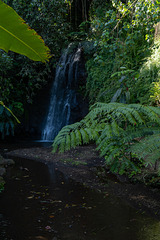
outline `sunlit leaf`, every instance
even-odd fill
[[[29,28],[29,27],[19,15],[10,7],[4,3],[0,0],[0,48],[6,51],[7,52],[10,50],[20,54],[22,54],[35,61],[39,61],[43,62],[48,61],[50,56],[49,53],[49,48],[45,46],[44,42],[40,36],[33,30]]]
[[[33,199],[34,197],[34,195],[27,197],[27,199]]]

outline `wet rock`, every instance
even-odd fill
[[[4,176],[5,172],[6,174],[6,169],[2,167],[0,167],[0,176]]]
[[[0,166],[7,166],[15,164],[15,163],[12,159],[8,159],[0,158]]]

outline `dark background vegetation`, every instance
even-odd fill
[[[159,64],[160,60],[159,39],[159,22],[160,6],[158,1],[144,0],[128,1],[80,0],[67,1],[34,0],[30,1],[15,0],[11,1],[4,1],[16,10],[17,13],[33,28],[40,34],[51,51],[52,57],[49,63],[44,64],[31,61],[25,57],[11,52],[7,54],[1,50],[0,65],[0,98],[15,114],[23,123],[17,127],[17,133],[26,134],[22,127],[27,125],[32,116],[29,109],[39,109],[45,116],[48,102],[48,90],[54,77],[54,71],[62,50],[71,42],[80,43],[83,49],[87,74],[86,82],[79,84],[79,91],[81,95],[86,97],[91,105],[97,102],[101,102],[105,103],[116,102],[127,104],[133,103],[145,105],[159,106],[160,97]],[[13,133],[16,123],[9,112],[1,106],[0,109],[0,130],[2,139]],[[42,103],[37,103],[39,98],[41,98]],[[124,143],[121,143],[125,152]],[[127,123],[122,127],[126,129]],[[151,117],[151,121],[156,119]]]

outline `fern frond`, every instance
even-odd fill
[[[102,126],[102,122],[106,123],[108,122],[117,121],[118,124],[124,122],[128,121],[130,124],[134,125],[145,124],[146,120],[146,119],[155,122],[160,123],[159,115],[157,114],[158,112],[157,110],[153,111],[154,107],[152,108],[140,105],[141,104],[128,104],[130,105],[119,103],[108,103],[110,104],[102,103],[96,103],[98,104],[94,104],[91,108],[91,110],[89,113],[85,118],[88,127],[92,126],[94,128],[96,125],[101,124]]]
[[[81,128],[80,131],[83,143],[84,144],[85,144],[89,143],[90,139],[88,134],[86,130],[86,129]]]
[[[156,107],[150,106],[149,108],[155,113],[159,116],[160,116],[160,107]]]
[[[124,105],[123,103],[119,103],[115,102],[107,103],[98,102],[94,104],[90,107],[90,112],[91,110],[95,110],[95,111],[99,109],[100,109],[104,110],[104,108],[106,112],[110,112],[114,109],[118,107],[120,107]]]
[[[77,128],[75,131],[76,140],[76,144],[77,146],[82,144],[82,140],[81,133]]]
[[[71,149],[71,138],[70,134],[68,134],[65,139],[66,140],[65,147],[65,151],[67,151]]]
[[[130,122],[129,123],[133,125],[136,124],[136,120],[132,114],[132,110],[130,108],[124,107],[118,107],[118,108],[114,110],[113,114],[118,118],[124,117],[123,118],[123,120],[126,121],[126,120]]]
[[[104,129],[102,129],[100,136],[97,141],[96,143],[100,145],[101,147],[102,145],[100,144],[104,144],[102,142],[110,138],[112,138],[116,136],[118,137],[120,134],[121,133],[124,131],[123,129],[119,127],[116,121],[113,121],[111,124],[108,124],[110,123],[106,124]]]
[[[155,149],[157,150],[151,153],[153,154],[146,155],[148,156],[144,159],[144,162],[145,166],[149,166],[147,165],[154,166],[156,163],[158,159],[159,161],[160,157],[160,150],[159,149]]]
[[[115,155],[118,155],[120,153],[121,149],[121,147],[116,146],[111,152],[109,155],[110,156],[105,156],[106,164],[110,165],[114,162],[115,158]]]
[[[139,125],[140,124],[145,124],[145,121],[142,116],[144,115],[140,114],[142,113],[136,110],[132,107],[131,108],[131,104],[129,104],[128,106],[128,110],[127,108],[128,112],[130,107],[130,112],[133,116]]]
[[[158,111],[158,107],[145,106],[138,104],[130,104],[129,106],[132,108],[136,109],[139,112],[145,116],[143,117],[147,117],[149,121],[158,122],[156,123],[160,124],[160,120],[159,115],[160,117],[160,112]]]
[[[99,138],[98,138],[96,143],[99,144],[105,139],[107,138],[111,138],[112,136],[112,129],[111,124],[106,124],[105,128],[103,129],[102,130],[102,131]]]
[[[115,136],[119,136],[123,131],[123,129],[118,125],[116,121],[112,121],[111,125],[112,129],[112,135]]]
[[[77,146],[76,141],[76,136],[75,132],[71,132],[71,144],[72,148],[75,148]]]
[[[144,161],[149,163],[149,162],[153,163],[154,162],[159,158],[160,158],[160,134],[154,134],[151,136],[145,137],[144,139],[137,143],[132,146],[129,150],[133,153],[137,154],[139,157],[140,158],[144,158],[142,159],[146,160]]]
[[[101,150],[100,156],[104,156],[107,155],[108,157],[109,153],[112,153],[112,149],[114,149],[115,145],[116,147],[117,141],[112,141],[109,143],[108,141],[108,144],[105,144],[105,142],[101,143],[101,147],[99,149],[99,145],[97,149],[98,150],[102,149]]]
[[[90,111],[82,121],[66,126],[59,132],[54,141],[53,146],[53,152],[57,151],[58,148],[61,153],[82,144],[86,144],[93,141],[97,144],[97,150],[100,150],[100,155],[105,157],[107,163],[111,168],[111,170],[118,171],[121,173],[130,168],[136,172],[138,168],[137,167],[130,157],[130,153],[135,153],[140,158],[145,159],[146,164],[154,163],[159,157],[160,151],[159,152],[160,144],[160,108],[148,106],[144,106],[139,104],[126,104],[111,102],[113,103],[97,103],[90,107]]]
[[[60,141],[59,152],[62,153],[65,151],[65,138],[62,138],[61,143]]]
[[[95,141],[98,139],[99,135],[97,129],[87,128],[85,128],[85,130],[87,133],[90,140],[91,141],[97,142]]]
[[[129,143],[136,140],[138,138],[142,138],[148,135],[154,134],[153,133],[153,129],[145,128],[142,126],[143,127],[139,127],[128,129],[128,128],[124,131],[121,133],[121,137],[123,140],[123,142],[124,144]],[[156,129],[155,127],[154,129]]]

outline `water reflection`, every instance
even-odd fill
[[[45,165],[40,163],[18,159],[15,167],[8,171],[7,182],[5,192],[0,197],[0,239],[5,240],[27,240],[31,239],[52,240],[120,240],[156,240],[160,239],[160,222],[138,212],[120,200],[108,193],[104,195],[88,189],[83,186],[65,178],[63,174],[55,169],[53,164]]]

